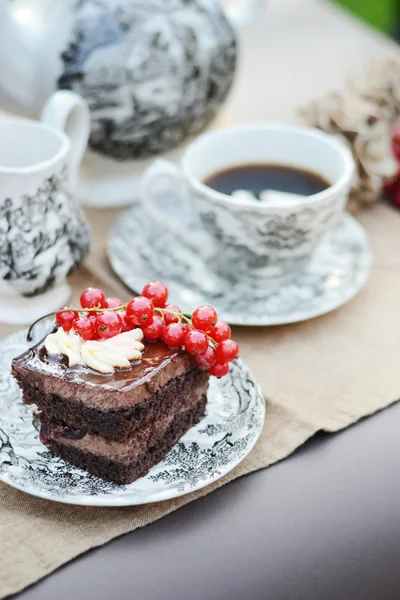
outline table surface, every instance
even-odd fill
[[[143,529],[120,538],[79,558],[18,596],[23,600],[66,600],[72,598],[163,600],[278,599],[358,600],[399,599],[400,522],[397,518],[400,484],[396,475],[400,445],[397,422],[400,417],[400,404],[394,406],[335,436],[320,435],[282,463],[231,483],[210,495]],[[396,50],[396,45],[323,0],[267,0],[264,13],[252,26],[241,32],[241,60],[235,87],[226,110],[234,119],[247,120],[275,119],[296,120],[296,107],[332,89],[341,88],[347,79],[362,72],[371,57]]]

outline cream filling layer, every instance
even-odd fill
[[[68,359],[69,367],[80,365],[88,367],[104,374],[113,374],[116,368],[127,369],[131,366],[130,362],[140,360],[144,346],[141,342],[143,338],[143,334],[142,330],[138,328],[131,331],[125,332],[108,339],[99,341],[88,341],[84,342],[78,334],[71,332],[68,333],[60,327],[56,332],[47,336],[44,343],[46,350],[50,356],[56,356],[65,355]]]

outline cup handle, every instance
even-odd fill
[[[62,131],[66,133],[71,141],[71,148],[69,166],[69,179],[71,190],[75,191],[77,186],[79,174],[79,167],[87,147],[90,134],[91,121],[89,108],[87,102],[72,91],[58,91],[51,96],[42,110],[41,117],[42,122]]]
[[[191,241],[190,236],[185,234],[183,223],[170,215],[166,210],[162,209],[156,201],[157,196],[164,194],[173,194],[177,196],[182,204],[187,204],[192,206],[191,198],[188,187],[188,183],[180,169],[171,162],[163,159],[157,159],[145,172],[142,177],[141,186],[141,202],[144,209],[153,220],[167,228],[190,245]]]

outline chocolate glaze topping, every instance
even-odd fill
[[[118,370],[112,375],[105,375],[83,366],[68,367],[67,356],[49,356],[42,342],[30,349],[20,358],[33,369],[44,370],[61,377],[67,381],[79,382],[122,389],[138,387],[153,377],[159,371],[163,370],[170,363],[176,361],[178,357],[184,353],[180,350],[171,349],[161,342],[146,343],[142,356],[142,360],[134,362],[129,370]]]
[[[65,399],[94,407],[101,407],[105,409],[117,409],[131,406],[151,396],[165,386],[167,382],[185,373],[194,368],[193,357],[185,351],[169,349],[163,342],[146,343],[142,356],[142,360],[132,363],[131,369],[118,371],[111,375],[104,375],[89,368],[79,366],[70,368],[67,363],[65,357],[48,356],[43,341],[12,361],[12,371],[17,380],[29,380],[29,384],[33,387],[43,389],[45,393],[57,395]]]

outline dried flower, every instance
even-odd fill
[[[373,204],[380,199],[384,180],[395,172],[396,164],[391,151],[391,133],[393,125],[400,117],[400,61],[390,58],[372,62],[364,80],[349,84],[343,93],[333,93],[301,110],[300,115],[307,124],[318,128],[341,138],[352,150],[357,169],[349,200],[348,209],[354,212],[361,207]]]

